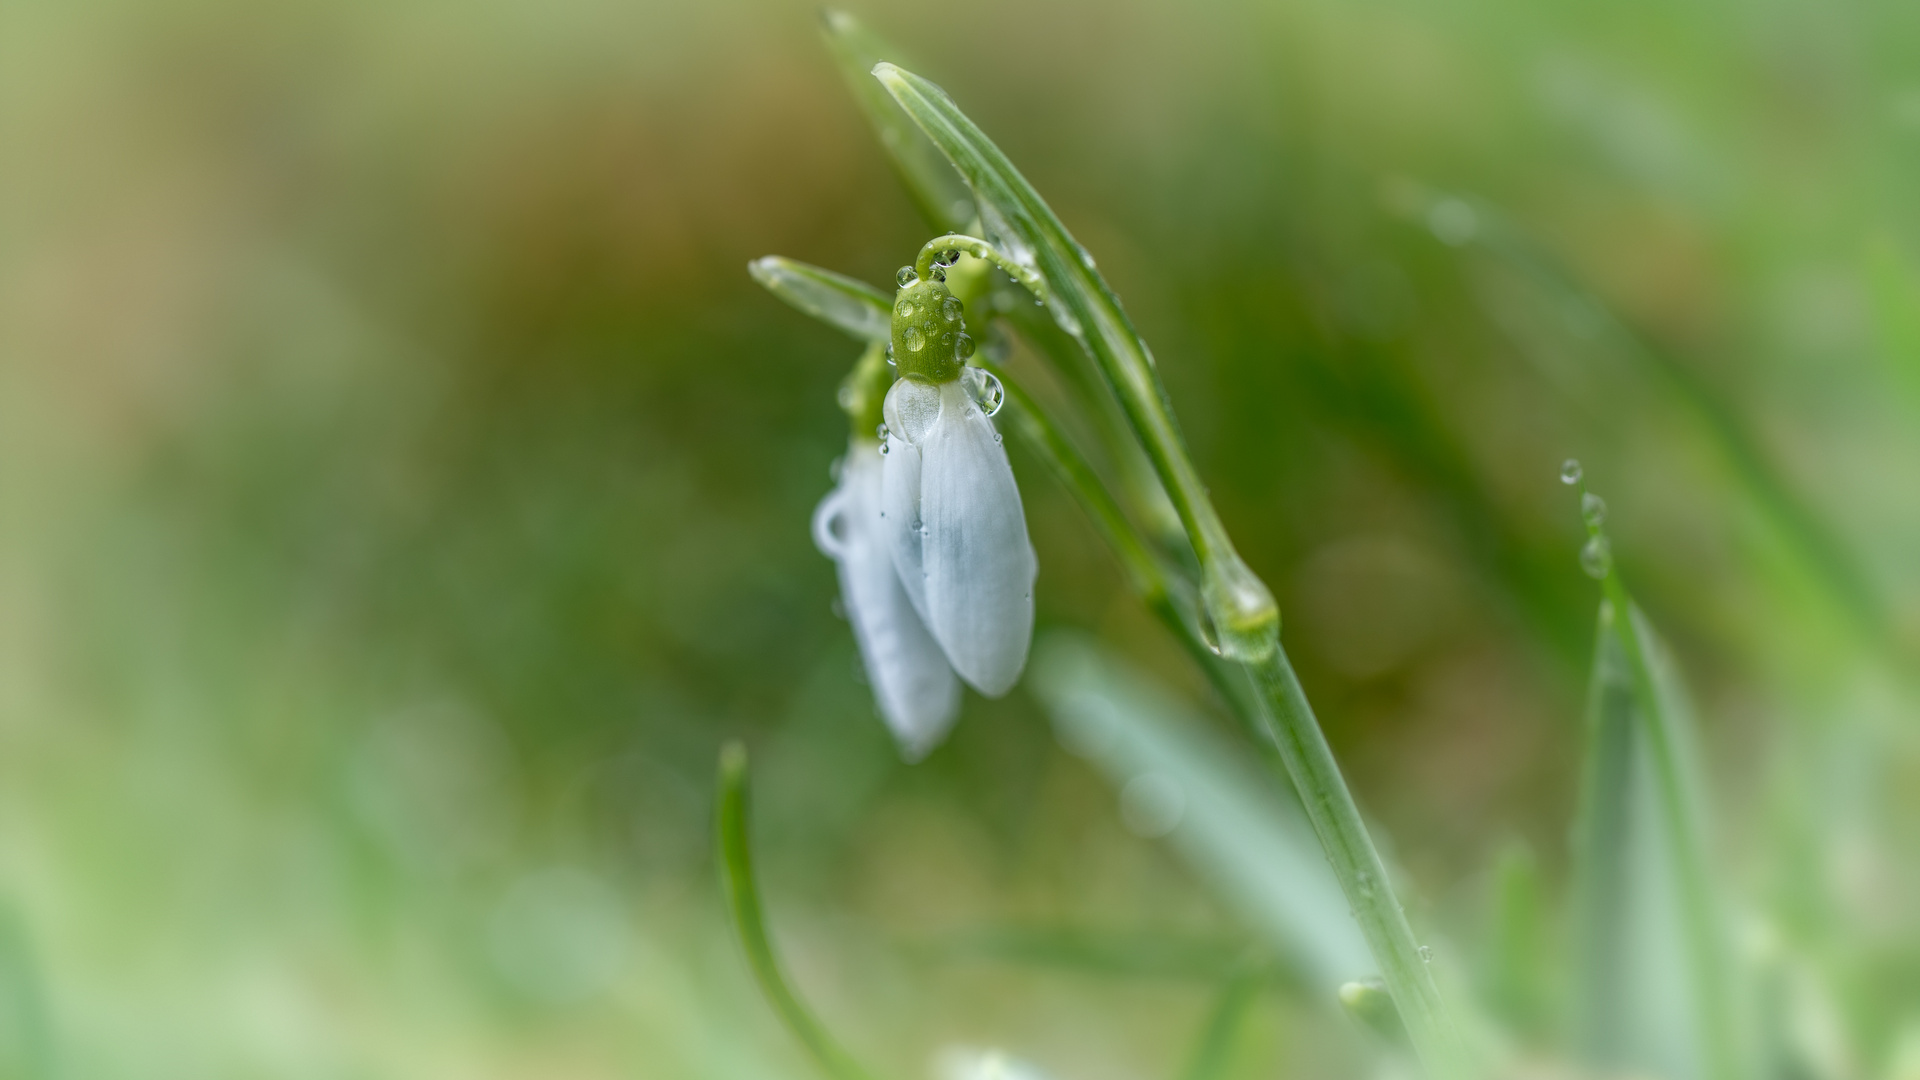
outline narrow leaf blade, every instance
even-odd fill
[[[889,338],[891,323],[891,299],[880,290],[859,280],[798,261],[779,256],[766,256],[749,263],[749,274],[766,289],[796,309],[840,330],[861,341],[885,343]]]

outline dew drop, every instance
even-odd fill
[[[956,297],[950,296],[942,301],[941,312],[944,319],[949,322],[955,322],[961,318],[963,307],[961,301]]]
[[[1573,485],[1579,483],[1583,476],[1583,469],[1579,461],[1573,458],[1568,458],[1563,464],[1560,474],[1561,483],[1568,485]]]
[[[901,267],[896,274],[897,285],[902,288],[909,287],[917,283],[919,277],[911,265]]]
[[[1610,571],[1612,563],[1611,545],[1607,537],[1602,534],[1592,536],[1582,548],[1580,555],[1581,567],[1593,579],[1604,579]]]
[[[962,375],[964,386],[972,399],[989,418],[998,413],[1004,402],[1004,389],[997,377],[983,369],[970,366],[965,368]]]
[[[1223,655],[1217,631],[1211,618],[1203,607],[1198,613],[1198,626],[1203,644],[1216,656]]]
[[[915,305],[909,300],[903,297],[899,301],[896,305],[895,309],[895,313],[897,317],[904,319],[912,317],[917,309]]]
[[[941,256],[942,260],[946,265],[951,266],[956,264],[962,253],[957,249],[947,249]]]
[[[1603,498],[1590,492],[1582,494],[1581,510],[1583,518],[1588,527],[1597,529],[1604,523],[1607,512],[1607,506]]]
[[[897,366],[897,362],[895,358],[892,344],[889,342],[885,348],[885,357],[886,361],[889,366]]]
[[[1418,948],[1419,955],[1423,963],[1431,963],[1433,953],[1431,946],[1423,945]]]
[[[918,327],[910,326],[902,334],[903,339],[909,350],[917,352],[924,348],[926,340],[924,335]]]
[[[887,456],[890,452],[890,442],[883,441],[879,444],[878,451],[881,456]]]
[[[931,275],[934,281],[939,282],[945,282],[947,277],[945,268],[941,266],[935,266],[932,270]]]
[[[884,421],[876,426],[876,436],[883,444],[890,439],[891,433],[888,425]]]
[[[954,344],[954,354],[957,359],[963,361],[968,359],[974,354],[975,346],[972,338],[964,333],[960,333]]]

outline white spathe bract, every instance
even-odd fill
[[[854,441],[843,464],[837,486],[820,503],[812,519],[817,547],[836,562],[843,600],[880,711],[907,761],[919,760],[945,737],[959,710],[959,684],[943,652],[914,608],[897,573],[882,530],[880,511],[883,460],[873,442]]]
[[[884,404],[889,441],[883,469],[882,514],[895,565],[909,597],[961,678],[983,694],[997,697],[1011,688],[1022,673],[1031,641],[1034,614],[1033,585],[1038,568],[1027,530],[1018,487],[994,426],[958,380],[940,385],[904,378],[892,385]]]

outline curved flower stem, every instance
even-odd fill
[[[871,1080],[871,1076],[836,1042],[794,992],[781,970],[767,933],[748,837],[749,799],[747,756],[744,747],[736,741],[727,743],[720,753],[716,799],[716,843],[723,888],[734,925],[760,987],[788,1028],[808,1050],[825,1073],[834,1080]]]
[[[937,237],[924,244],[914,263],[915,274],[924,279],[931,272],[931,265],[938,252],[951,249],[962,251],[989,262],[1001,269],[1043,303],[1047,300],[1046,282],[1037,272],[1010,259],[985,240],[963,234],[953,233]]]

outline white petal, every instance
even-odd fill
[[[945,737],[958,712],[959,684],[941,649],[914,610],[896,572],[885,538],[879,510],[883,461],[871,445],[850,450],[838,489],[827,497],[816,517],[816,539],[823,533],[838,546],[837,562],[843,598],[880,711],[908,761],[919,760]],[[818,522],[832,514],[824,528]]]
[[[1020,678],[1031,640],[1036,559],[1028,537],[1019,491],[1003,449],[990,422],[957,382],[942,385],[942,411],[920,443],[919,495],[926,621],[959,676],[988,697],[1003,694]]]
[[[883,458],[879,513],[882,522],[881,535],[912,605],[923,621],[928,617],[925,599],[923,555],[924,533],[920,509],[921,495],[922,456],[915,446],[894,435],[888,439],[888,452]]]

